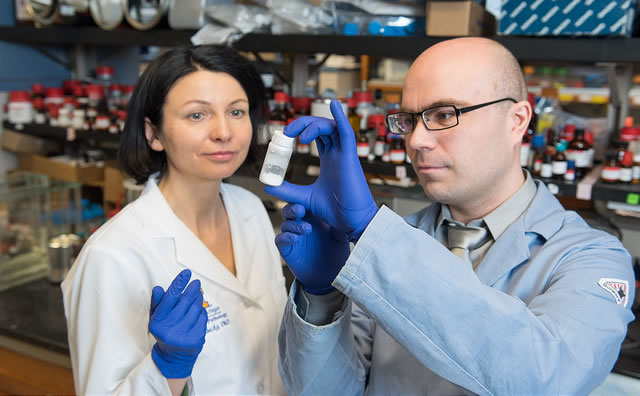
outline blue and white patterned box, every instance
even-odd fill
[[[536,0],[532,1],[516,0],[503,0],[498,32],[502,35],[574,36],[582,35],[593,36],[631,36],[637,0]]]

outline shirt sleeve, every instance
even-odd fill
[[[288,393],[298,395],[337,394],[360,395],[364,394],[367,375],[370,366],[373,324],[369,317],[339,292],[332,292],[332,296],[317,296],[305,301],[303,292],[297,290],[300,286],[296,280],[291,288],[279,335],[279,370]],[[331,315],[333,320],[325,325],[315,325],[306,321],[298,314],[299,310],[294,297],[300,298],[310,305],[318,302],[325,308],[317,310],[323,315]],[[342,303],[338,311],[332,312],[338,300]]]
[[[614,364],[629,321],[633,318],[629,308],[617,305],[612,297],[596,284],[604,272],[629,282],[630,300],[633,295],[633,275],[628,254],[614,238],[601,238],[582,248],[567,248],[568,241],[559,251],[564,254],[553,261],[551,274],[539,274],[540,293],[528,302],[481,283],[474,271],[422,230],[414,228],[386,207],[382,207],[366,230],[333,285],[367,313],[380,326],[424,365],[442,377],[477,394],[587,394],[604,379]]]

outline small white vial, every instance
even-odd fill
[[[260,174],[259,179],[262,183],[272,186],[278,186],[282,184],[295,144],[295,139],[284,135],[282,130],[276,130],[271,138]]]

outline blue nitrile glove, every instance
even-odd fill
[[[276,236],[275,241],[280,253],[292,272],[307,292],[314,294],[326,294],[334,289],[331,284],[345,263],[350,253],[350,249],[346,234],[330,226],[318,218],[309,214],[305,215],[305,210],[303,206],[298,204],[289,204],[283,208],[282,213],[285,220],[281,226],[282,233]]]
[[[190,376],[196,360],[205,342],[207,316],[206,311],[203,307],[203,298],[200,288],[200,280],[194,280],[185,288],[191,276],[191,271],[187,269],[182,271],[173,281],[165,293],[160,286],[155,286],[152,292],[151,313],[149,324],[149,331],[153,334],[157,341],[152,350],[152,357],[157,367],[166,378],[185,378]]]
[[[300,135],[300,143],[309,143],[315,139],[317,144],[320,160],[320,175],[312,185],[304,186],[295,185],[285,182],[279,187],[266,186],[264,191],[288,202],[301,204],[311,213],[346,234],[350,241],[357,241],[377,212],[378,208],[374,201],[363,172],[356,150],[355,134],[342,110],[340,103],[334,100],[329,105],[335,121],[318,117],[300,117],[285,128],[284,133],[291,137]]]

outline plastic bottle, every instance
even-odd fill
[[[9,94],[8,115],[8,119],[10,123],[14,124],[15,128],[19,130],[23,128],[23,125],[33,122],[33,107],[30,95],[28,91],[11,91]]]
[[[259,179],[264,184],[272,186],[278,186],[282,184],[295,143],[295,139],[284,135],[282,130],[275,130],[267,149],[267,151],[260,174]]]

